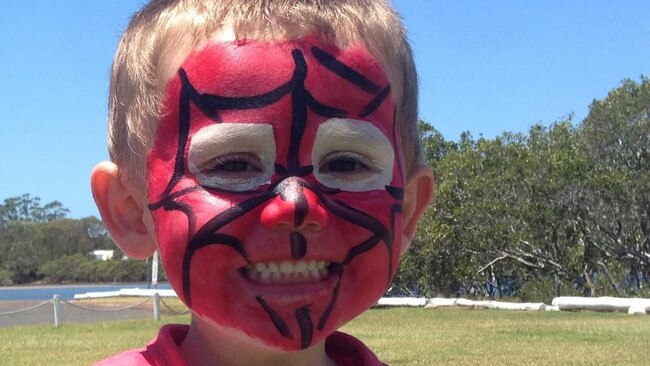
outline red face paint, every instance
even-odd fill
[[[191,54],[167,86],[165,112],[159,123],[155,144],[148,157],[148,195],[161,254],[170,282],[183,301],[196,313],[224,327],[236,328],[272,347],[287,350],[303,349],[321,340],[371,306],[385,292],[399,260],[403,182],[401,142],[394,121],[395,104],[390,95],[389,83],[379,63],[362,46],[337,49],[312,37],[279,43],[252,42],[213,43]]]

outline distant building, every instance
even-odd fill
[[[95,250],[90,253],[96,260],[100,260],[105,261],[112,259],[114,255],[115,250]]]

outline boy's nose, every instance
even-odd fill
[[[329,219],[326,211],[316,194],[309,189],[304,187],[303,181],[299,178],[295,177],[290,177],[281,182],[275,189],[277,196],[268,202],[262,211],[261,216],[262,223],[269,229],[278,230],[299,231],[301,232],[322,230],[327,224]]]

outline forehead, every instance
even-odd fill
[[[190,53],[180,66],[197,93],[230,98],[248,98],[263,95],[288,83],[304,74],[301,87],[305,89],[305,97],[324,105],[339,109],[345,112],[347,118],[362,119],[385,127],[388,135],[392,122],[394,103],[378,103],[382,93],[389,94],[388,79],[380,62],[362,45],[352,45],[341,49],[326,43],[315,37],[306,37],[301,39],[278,42],[254,41],[214,41]],[[220,122],[269,123],[277,124],[290,119],[290,115],[296,111],[290,94],[276,102],[259,107],[252,104],[246,107],[221,109],[219,113]],[[168,115],[179,109],[178,103],[182,88],[182,81],[177,73],[167,84],[164,107]],[[199,113],[192,113],[192,126],[203,125],[199,119],[206,119]],[[313,123],[319,120],[317,113],[309,113],[309,120]]]

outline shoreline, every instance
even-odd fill
[[[0,291],[7,290],[21,290],[40,289],[63,288],[75,288],[98,287],[134,286],[138,285],[145,286],[150,286],[150,284],[145,282],[99,282],[97,283],[76,283],[54,284],[27,284],[4,286],[0,286]],[[158,286],[163,285],[167,286],[168,282],[167,281],[158,283]]]
[[[63,300],[70,300],[79,294],[83,294],[100,292],[116,292],[124,290],[132,290],[136,289],[147,290],[166,290],[171,288],[167,282],[160,283],[155,288],[148,283],[138,282],[139,283],[127,282],[121,283],[73,283],[55,285],[39,284],[0,287],[0,300],[38,300],[43,301],[52,299],[54,295],[58,295]]]

